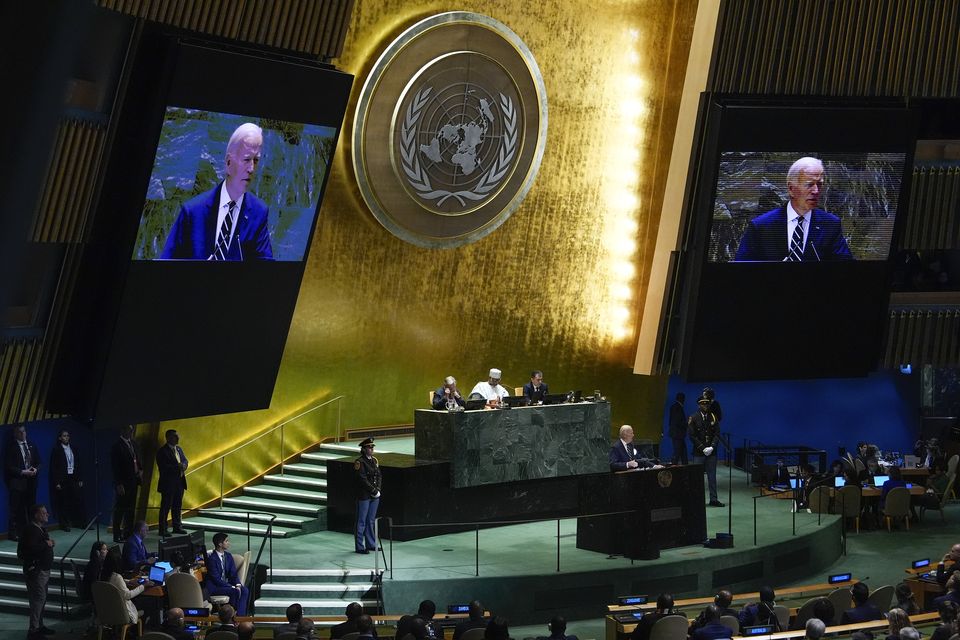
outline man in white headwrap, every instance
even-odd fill
[[[477,394],[487,400],[488,407],[500,406],[501,399],[509,395],[507,389],[500,384],[502,373],[499,369],[491,368],[489,372],[489,376],[488,381],[482,381],[477,383],[471,392],[471,396]]]

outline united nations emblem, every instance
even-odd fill
[[[501,23],[480,14],[453,12],[430,17],[402,33],[382,54],[362,89],[354,125],[353,163],[361,193],[377,220],[396,236],[423,247],[455,247],[480,239],[500,226],[519,205],[535,179],[543,153],[546,136],[546,95],[534,58],[518,36]]]
[[[657,478],[659,486],[663,488],[669,488],[672,483],[672,472],[668,470],[663,470],[658,473]]]

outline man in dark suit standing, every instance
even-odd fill
[[[113,542],[123,542],[130,537],[133,531],[138,490],[142,482],[142,459],[133,437],[134,425],[127,425],[121,428],[120,437],[111,449],[110,453],[115,497],[113,512]]]
[[[80,474],[83,464],[80,457],[70,443],[70,432],[64,429],[59,432],[57,443],[53,445],[51,452],[49,479],[51,499],[61,530],[69,532],[72,524],[83,525],[85,521],[82,492],[83,482]]]
[[[55,541],[50,538],[46,528],[49,516],[46,507],[40,503],[30,506],[29,513],[30,522],[23,528],[16,555],[22,560],[27,591],[30,613],[27,639],[38,639],[55,633],[43,624],[44,609],[47,597],[50,572],[52,566]]]
[[[686,442],[687,420],[683,405],[685,400],[685,394],[682,392],[678,392],[675,397],[675,402],[670,406],[669,419],[668,434],[673,444],[673,456],[672,460],[673,464],[688,464],[688,455]]]
[[[160,259],[213,260],[273,260],[268,224],[268,206],[248,190],[259,163],[263,141],[262,129],[253,123],[244,123],[234,131],[228,143],[225,158],[225,179],[214,188],[198,195],[182,205],[179,214],[170,231]]]
[[[157,451],[156,460],[159,474],[157,490],[161,495],[159,511],[159,532],[161,537],[168,536],[167,523],[168,513],[171,517],[173,533],[178,534],[186,534],[181,522],[182,497],[187,486],[185,473],[189,463],[179,443],[179,436],[176,430],[170,429],[165,432],[166,444]]]
[[[531,404],[541,404],[545,396],[549,393],[547,384],[543,382],[543,371],[535,370],[531,372],[530,382],[526,383],[523,388],[523,394],[529,400]]]
[[[734,261],[824,261],[853,260],[852,255],[844,237],[840,218],[817,207],[824,184],[824,168],[820,159],[805,157],[794,162],[787,174],[787,185],[789,201],[784,205],[751,220],[741,240]]]
[[[37,481],[40,459],[36,446],[28,442],[25,425],[18,425],[13,428],[13,437],[8,443],[4,457],[4,473],[8,490],[8,540],[17,540],[21,530],[29,522],[28,511],[36,501]]]
[[[631,425],[622,425],[619,431],[619,440],[613,444],[608,455],[608,459],[611,471],[623,471],[641,468],[656,468],[655,463],[643,457],[633,444],[634,434]]]

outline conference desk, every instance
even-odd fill
[[[494,484],[601,473],[609,470],[608,459],[611,437],[611,405],[606,402],[580,402],[503,409],[449,412],[423,409],[414,412],[415,456],[418,462],[448,461],[450,465],[450,486],[456,489]]]

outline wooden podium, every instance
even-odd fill
[[[703,472],[703,465],[681,465],[661,469],[641,470],[579,477],[579,513],[612,513],[615,514],[577,518],[577,548],[637,559],[650,559],[658,557],[661,549],[699,544],[707,540]]]

